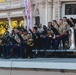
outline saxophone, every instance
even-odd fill
[[[74,29],[71,27],[69,30],[69,44],[70,48],[68,49],[73,50],[75,49],[75,42],[74,33]]]

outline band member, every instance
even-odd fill
[[[37,50],[40,44],[39,41],[40,37],[40,33],[39,35],[37,27],[33,27],[32,31],[33,33],[32,32],[32,37],[34,41],[34,46]]]
[[[20,38],[19,37],[19,33],[18,29],[14,29],[14,31],[12,35],[13,37],[16,41],[13,41],[17,44],[20,44],[21,42]]]
[[[23,31],[23,34],[21,35],[24,41],[24,43],[27,43],[28,40],[32,38],[32,35],[29,33],[28,32],[25,28]]]
[[[48,26],[47,29],[50,30],[51,30],[51,28],[52,22],[48,22]]]
[[[48,35],[47,28],[44,24],[42,30],[42,35],[41,36],[43,40],[42,44],[43,42],[42,46],[43,45],[44,50],[45,49],[47,49],[47,42],[48,38],[47,33]]]
[[[68,31],[68,30],[70,27],[68,23],[67,17],[63,17],[63,23],[67,31]]]
[[[63,23],[66,29],[67,33],[67,40],[69,44],[69,31],[68,33],[70,26],[71,25],[69,25],[67,17],[63,17]]]
[[[53,20],[51,29],[53,30],[52,33],[53,38],[52,39],[51,46],[52,44],[52,49],[55,49],[56,44],[56,40],[58,36],[58,33],[57,33],[59,30],[59,26],[56,20]],[[55,30],[56,30],[56,31],[55,32]]]
[[[3,49],[3,55],[4,57],[9,55],[10,54],[11,46],[11,41],[12,43],[11,38],[8,31],[7,31],[4,35],[2,39],[3,47],[4,51]]]
[[[58,31],[59,27],[59,26],[56,20],[53,20],[52,24]]]
[[[33,49],[36,49],[34,50],[39,49],[40,49],[40,44],[41,46],[40,41],[41,43],[40,39],[40,35],[38,31],[37,27],[33,27],[33,29],[31,31],[29,28],[29,32],[30,31],[32,35],[32,39],[34,44]],[[32,49],[31,47],[30,49]]]
[[[47,28],[44,24],[42,30],[42,34],[46,36],[47,34]]]
[[[49,30],[47,36],[48,40],[47,38],[46,45],[47,49],[50,49],[51,48],[51,44],[53,36],[52,32],[50,31],[52,30]]]
[[[23,42],[21,45],[21,50],[23,59],[25,56],[26,58],[27,52],[26,53],[27,43],[28,45],[27,41],[31,38],[30,34],[28,34],[28,32],[25,28],[23,31],[23,34],[21,35],[24,41]]]
[[[21,43],[21,41],[19,35],[19,30],[18,29],[14,29],[13,33],[12,34],[12,39],[11,37],[12,41],[12,48],[10,54],[10,56],[8,57],[14,56],[15,57],[19,57],[20,48],[19,47]]]
[[[37,43],[36,39],[38,38],[37,33],[37,27],[33,27],[33,30],[29,29],[30,33],[24,38],[27,38],[27,42],[26,51],[26,57],[28,58],[32,58],[33,56],[32,50],[35,48],[37,48],[36,43]],[[36,31],[35,32],[35,30],[36,30]]]
[[[69,22],[70,27],[73,27],[74,29],[75,25],[75,20],[72,18],[70,18],[68,24]]]
[[[58,39],[57,40],[56,46],[58,49],[60,41],[62,40],[63,44],[63,50],[65,47],[65,43],[67,35],[67,29],[63,23],[63,21],[64,20],[60,19],[59,24],[60,25],[59,30],[60,35]]]

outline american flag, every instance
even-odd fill
[[[30,29],[28,28],[32,29],[32,16],[31,5],[31,1],[29,0],[24,0],[25,8],[26,13],[25,13],[27,17],[27,29]]]

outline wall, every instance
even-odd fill
[[[76,2],[76,0],[31,0],[32,1],[32,4],[34,7],[33,7],[33,25],[35,23],[35,16],[40,16],[40,22],[42,25],[46,25],[47,26],[47,22],[52,21],[52,20],[57,20],[57,21],[64,16],[65,16],[62,12],[64,12],[64,10],[62,8],[63,7],[63,3],[66,3],[67,2],[68,3],[68,2]],[[39,9],[39,13],[37,13],[36,9]],[[48,2],[47,1],[48,1]],[[46,3],[47,2],[47,3]]]

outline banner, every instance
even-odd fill
[[[25,13],[27,17],[27,31],[29,28],[32,29],[32,16],[31,5],[31,1],[29,0],[24,0],[25,8]]]

